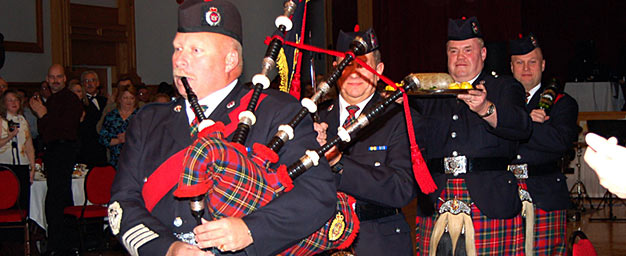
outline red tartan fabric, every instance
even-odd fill
[[[476,251],[478,255],[524,255],[524,236],[522,222],[522,217],[519,215],[510,219],[491,219],[482,214],[478,208],[473,204],[471,204],[473,226],[475,230],[475,237]],[[434,221],[439,214],[435,213],[432,217],[416,217],[416,235],[417,255],[429,255],[429,248],[430,238],[434,223]],[[464,202],[469,205],[472,201],[466,186],[464,179],[448,179],[445,188],[439,197],[445,201],[455,198]],[[440,201],[437,204],[437,210],[444,203]]]
[[[263,159],[258,159],[256,155],[247,153],[245,147],[228,142],[223,137],[224,124],[218,122],[212,126],[204,129],[198,134],[198,138],[188,148],[183,162],[184,170],[180,177],[178,188],[173,194],[178,197],[191,197],[208,193],[209,211],[216,219],[227,216],[236,217],[242,217],[268,203],[277,196],[282,187],[278,184],[270,184],[266,181],[278,179],[268,179],[264,176],[276,175],[272,169],[262,167]]]
[[[244,146],[226,141],[223,134],[224,126],[220,121],[204,129],[198,133],[198,138],[187,148],[183,162],[183,171],[180,176],[178,187],[173,194],[178,197],[191,197],[199,195],[208,194],[208,209],[214,219],[228,216],[233,217],[242,217],[265,205],[278,196],[285,187],[279,182],[284,181],[292,182],[284,177],[278,177],[276,171],[266,167],[272,162],[276,162],[278,157],[261,144],[254,145],[254,149],[259,150],[260,154],[253,152],[248,152]],[[350,245],[358,230],[359,223],[355,213],[351,206],[354,200],[345,194],[338,193],[337,209],[343,216],[344,230],[338,229],[331,218],[323,227],[297,244],[285,251],[282,255],[311,255],[330,249]],[[330,242],[330,233],[338,230],[343,231]],[[283,176],[286,172],[281,165]],[[287,188],[292,185],[286,184]]]
[[[324,248],[329,249],[334,248],[343,249],[350,245],[357,235],[360,223],[356,214],[352,209],[352,205],[356,201],[351,197],[344,193],[338,192],[337,195],[338,199],[337,210],[342,213],[344,217],[344,221],[346,225],[343,233],[338,241],[344,241],[340,244],[337,242],[330,242],[328,239],[328,233],[334,230],[331,227],[331,222],[327,222],[322,228],[297,244],[280,254],[282,256],[289,256],[314,255],[323,251],[319,248]]]
[[[540,209],[535,206],[535,219],[534,234],[535,238],[534,245],[534,249],[535,255],[545,256],[560,255],[565,255],[566,251],[566,210],[560,210],[548,212]]]

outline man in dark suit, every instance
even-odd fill
[[[200,104],[208,107],[205,113],[211,120],[223,122],[227,129],[237,126],[237,114],[248,106],[241,98],[252,92],[238,80],[243,68],[241,43],[242,39],[240,14],[233,4],[224,0],[203,1],[199,0],[186,0],[179,8],[178,32],[173,42],[174,50],[172,61],[175,85],[183,97],[173,102],[146,106],[137,114],[128,127],[125,146],[120,157],[119,169],[114,182],[109,210],[110,224],[113,232],[132,255],[213,255],[199,249],[212,247],[238,255],[275,255],[317,230],[333,215],[336,205],[336,192],[330,168],[325,160],[293,181],[295,187],[263,207],[242,218],[229,217],[205,222],[198,227],[191,213],[189,201],[175,198],[173,194],[183,169],[181,158],[176,160],[194,140],[196,135],[190,136],[191,124],[194,118],[181,79],[186,76],[191,87],[198,97]],[[272,90],[267,90],[256,111],[257,119],[244,146],[250,147],[255,143],[267,143],[276,132],[279,125],[289,122],[302,107],[292,96]],[[296,161],[310,148],[316,148],[315,134],[311,118],[306,118],[295,130],[296,137],[287,143],[278,153],[280,157],[278,164],[290,164]],[[203,219],[211,220],[206,210]],[[172,168],[171,162],[178,163]]]
[[[82,85],[85,89],[88,104],[85,108],[85,115],[83,120],[79,129],[79,134],[81,145],[81,149],[79,153],[78,160],[81,163],[87,164],[90,168],[94,166],[101,166],[107,164],[106,148],[98,142],[99,135],[96,129],[96,126],[102,116],[104,108],[107,102],[107,98],[98,94],[100,85],[98,76],[96,72],[91,70],[82,72],[81,77],[81,81]]]
[[[337,189],[357,199],[355,209],[360,222],[359,233],[353,245],[355,255],[412,255],[412,245],[409,226],[401,210],[415,195],[416,190],[412,172],[407,132],[401,105],[395,105],[353,137],[350,143],[344,143],[327,154],[337,181]],[[344,70],[338,81],[339,96],[320,105],[320,125],[316,124],[316,129],[323,133],[325,128],[328,137],[335,138],[339,126],[346,126],[364,111],[383,99],[375,90],[379,78],[354,62]],[[372,67],[379,73],[383,73],[384,67],[373,28],[365,31],[347,33],[340,31],[337,44],[337,51],[348,51],[351,42],[357,36],[362,37],[370,46],[367,53],[358,57]],[[343,59],[338,57],[335,65]]]
[[[533,249],[535,255],[564,255],[566,248],[566,211],[569,205],[569,196],[565,176],[561,173],[559,164],[560,160],[572,147],[577,138],[578,132],[577,118],[578,114],[578,106],[575,99],[564,93],[548,96],[555,102],[547,110],[538,107],[542,93],[548,86],[541,83],[545,62],[542,51],[534,35],[530,34],[525,37],[510,42],[511,60],[511,69],[515,78],[523,85],[527,95],[526,108],[532,121],[533,130],[530,138],[520,144],[516,158],[511,169],[517,170],[516,175],[519,180],[520,188],[530,193],[530,203],[534,204],[534,230],[527,230],[527,249]],[[529,241],[531,237],[529,232],[534,232],[534,241]]]
[[[418,255],[426,255],[437,247],[439,238],[445,241],[459,237],[466,240],[456,244],[456,249],[465,247],[469,253],[473,250],[479,255],[491,254],[516,255],[523,253],[523,237],[520,214],[521,204],[518,194],[515,177],[506,168],[515,155],[518,142],[530,136],[530,119],[524,108],[524,91],[522,86],[510,76],[499,76],[483,69],[487,52],[478,21],[474,16],[468,19],[450,20],[448,27],[447,55],[449,73],[456,82],[468,82],[475,88],[454,98],[416,98],[411,102],[417,110],[429,120],[429,131],[415,131],[427,137],[425,158],[439,190],[430,195],[430,205],[422,201],[418,207],[417,230]],[[446,220],[461,217],[464,229],[447,225]],[[446,229],[453,232],[438,233]],[[463,230],[465,237],[457,234]]]

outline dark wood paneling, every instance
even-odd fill
[[[110,25],[118,25],[118,12],[117,8],[113,8],[94,6],[85,5],[77,4],[70,4],[70,24],[73,25],[87,24]]]
[[[72,61],[73,65],[90,65],[113,66],[117,65],[116,54],[116,43],[112,42],[92,41],[76,40],[72,40]]]

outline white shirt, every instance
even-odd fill
[[[529,91],[528,92],[529,95],[526,98],[526,103],[528,103],[532,98],[534,94],[538,91],[541,86],[541,83],[540,83],[534,87]]]
[[[204,105],[208,107],[204,114],[208,118],[211,114],[224,99],[234,88],[237,83],[238,79],[236,79],[223,88],[218,90],[203,98],[198,101],[201,106]],[[186,111],[188,119],[189,124],[191,124],[195,118],[195,114],[191,108],[189,101],[185,99],[186,105]]]
[[[98,110],[100,110],[100,107],[96,98],[97,95],[91,95],[87,93],[86,92],[86,96],[87,96],[89,100],[89,97],[92,97],[90,101],[95,105]]]
[[[348,118],[349,114],[346,108],[346,107],[352,105],[346,102],[344,98],[340,95],[339,94],[339,98],[340,118],[340,127],[344,123],[347,118]],[[364,108],[367,104],[372,98],[374,94],[373,94],[368,97],[368,98],[357,104],[356,104],[359,108],[355,114],[355,118],[357,118],[363,110]]]
[[[478,77],[481,73],[479,72],[474,78],[468,81],[467,82],[471,84],[475,83],[474,82]],[[454,82],[461,83],[466,81],[456,81]]]
[[[25,147],[26,141],[31,135],[30,134],[29,127],[28,123],[23,115],[19,115],[15,116],[10,113],[7,113],[7,120],[11,120],[14,122],[19,123],[20,127],[16,136],[14,139],[17,138],[17,150],[18,155],[14,155],[12,148],[12,140],[10,140],[4,145],[0,149],[0,163],[13,165],[13,164],[18,164],[17,162],[13,163],[15,158],[16,162],[19,155],[19,164],[22,165],[29,165],[30,162],[26,153]],[[2,120],[0,129],[2,129],[2,138],[8,137],[9,130],[8,127],[8,121]]]

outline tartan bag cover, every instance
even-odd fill
[[[233,217],[242,217],[265,205],[284,191],[289,191],[293,185],[283,164],[276,171],[268,167],[270,163],[277,163],[278,155],[263,145],[255,144],[250,152],[242,145],[226,141],[223,134],[224,126],[220,121],[199,131],[198,137],[186,150],[183,162],[183,168],[174,197],[191,197],[208,194],[208,208],[213,218],[217,219],[228,216]],[[359,226],[359,221],[352,206],[355,202],[354,198],[342,193],[337,193],[338,202],[336,215],[317,231],[285,251],[280,255],[312,255],[330,249],[348,247],[356,236]]]
[[[268,168],[263,168],[264,164],[275,159],[264,160],[252,153],[248,153],[245,147],[239,144],[227,142],[223,136],[224,125],[220,121],[213,125],[204,129],[198,134],[198,138],[188,147],[183,161],[184,171],[180,177],[178,188],[173,194],[178,197],[192,197],[208,193],[209,211],[213,218],[229,217],[243,217],[258,208],[268,203],[274,198],[278,196],[278,192],[284,188],[278,183],[276,178],[266,176],[276,176],[276,172]]]

